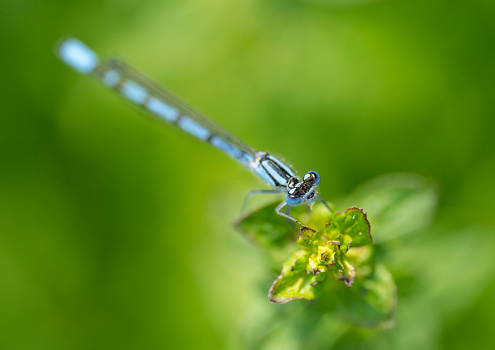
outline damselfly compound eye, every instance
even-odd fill
[[[320,184],[320,177],[318,173],[314,171],[310,171],[303,177],[304,181],[312,181],[316,187],[317,186]]]
[[[288,193],[285,197],[285,202],[290,206],[295,206],[299,205],[302,201],[303,198],[302,197],[295,194],[293,194]]]

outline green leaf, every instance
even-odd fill
[[[282,252],[292,251],[290,257],[286,259],[281,272],[270,288],[269,299],[275,303],[285,303],[297,299],[313,300],[319,297],[322,309],[337,310],[347,319],[355,323],[366,325],[388,324],[395,310],[396,296],[395,281],[383,265],[375,266],[375,259],[369,222],[365,211],[356,207],[351,207],[344,212],[330,211],[321,204],[316,204],[312,211],[305,211],[300,207],[296,207],[293,213],[299,220],[317,231],[305,228],[298,233],[285,220],[274,213],[277,203],[273,203],[257,210],[242,218],[237,223],[237,227],[248,237],[271,252],[278,250]],[[328,300],[322,294],[328,295]]]
[[[372,239],[370,231],[371,229],[369,222],[368,222],[366,213],[362,209],[355,207],[351,207],[343,214],[336,212],[330,216],[330,223],[325,230],[325,235],[330,239],[338,239],[343,235],[341,243],[348,245],[347,250],[352,244],[352,247],[358,247],[370,244],[372,243]]]
[[[286,262],[279,277],[274,282],[269,293],[269,297],[272,302],[283,303],[296,299],[315,299],[320,288],[318,284],[324,281],[330,272],[334,279],[344,281],[347,286],[352,286],[357,273],[364,272],[369,273],[370,269],[364,269],[370,261],[372,240],[370,232],[370,226],[365,213],[362,209],[353,207],[348,209],[345,213],[333,212],[327,215],[328,224],[319,226],[321,231],[314,232],[310,229],[301,229],[297,243],[299,248]],[[310,220],[307,224],[318,228],[315,221]],[[322,221],[317,213],[317,220]]]
[[[283,267],[281,275],[276,279],[269,291],[269,300],[275,303],[284,303],[296,299],[314,299],[317,295],[317,288],[314,287],[325,278],[325,274],[321,274],[307,273],[308,259],[307,253],[302,250],[300,250],[291,256],[291,257]]]

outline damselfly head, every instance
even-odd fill
[[[296,206],[303,202],[310,204],[314,202],[316,198],[316,188],[320,183],[320,176],[314,171],[310,171],[303,177],[303,181],[300,181],[297,177],[293,177],[288,181],[287,186],[287,193],[285,199],[286,203],[290,206]]]

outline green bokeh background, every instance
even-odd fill
[[[258,281],[277,277],[264,267],[260,252],[231,228],[247,190],[264,187],[254,176],[214,149],[174,129],[149,122],[98,84],[71,71],[55,58],[52,49],[61,36],[75,35],[99,52],[117,54],[256,148],[285,156],[299,172],[316,169],[322,177],[321,195],[331,201],[349,193],[359,184],[384,173],[415,172],[437,182],[440,198],[433,232],[451,240],[445,247],[462,245],[495,247],[493,204],[495,193],[495,4],[489,0],[470,1],[274,0],[158,1],[116,0],[83,2],[4,0],[0,6],[1,79],[0,158],[0,348],[5,349],[86,349],[231,348],[243,318],[253,303],[269,303]],[[447,314],[436,327],[434,340],[423,347],[440,349],[493,348],[495,313],[495,252],[477,259],[475,249],[461,271],[448,271],[457,280],[484,266],[491,267],[475,283],[441,296],[462,304],[454,314]],[[428,314],[413,314],[396,328],[412,330],[443,310],[431,307]]]

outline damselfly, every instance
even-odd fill
[[[113,59],[101,60],[97,54],[80,41],[74,38],[69,38],[61,41],[57,47],[57,56],[66,64],[81,73],[93,76],[102,83],[155,117],[175,125],[186,132],[214,146],[239,162],[257,175],[274,189],[254,191],[249,193],[285,193],[284,201],[275,208],[276,213],[306,228],[306,226],[290,215],[290,207],[297,206],[303,203],[310,204],[314,202],[317,197],[326,204],[316,193],[317,188],[320,183],[320,177],[316,171],[310,171],[305,174],[302,180],[296,176],[290,167],[268,153],[258,151],[238,139],[148,79],[121,61]],[[280,212],[286,206],[286,212]]]

